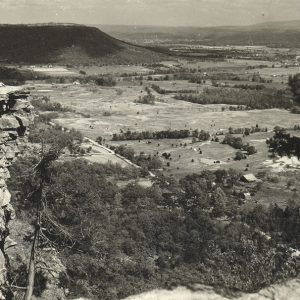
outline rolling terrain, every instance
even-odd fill
[[[121,26],[98,25],[96,26],[115,37],[125,40],[138,43],[163,42],[183,43],[192,42],[207,45],[263,45],[273,47],[300,47],[300,21],[288,21],[284,22],[273,22],[257,24],[249,26],[232,26],[210,27],[170,27],[148,26]]]

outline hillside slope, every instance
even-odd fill
[[[125,63],[148,59],[155,59],[159,55],[143,48],[132,46],[113,38],[96,28],[85,26],[69,24],[43,24],[39,25],[0,25],[0,61],[16,63],[27,63],[31,64],[40,63],[75,63],[79,64],[104,62],[108,60]]]

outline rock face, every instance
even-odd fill
[[[18,87],[10,87],[0,84],[0,300],[9,298],[9,286],[7,280],[7,274],[9,266],[9,258],[5,251],[8,248],[15,244],[9,237],[9,224],[10,220],[14,219],[15,215],[14,209],[10,203],[11,195],[6,186],[6,181],[10,176],[9,167],[20,153],[19,147],[27,140],[28,126],[32,119],[30,100],[29,93]]]
[[[276,284],[262,290],[256,293],[250,294],[242,294],[235,297],[228,297],[222,296],[216,293],[212,288],[207,286],[203,286],[197,291],[192,291],[184,287],[179,287],[174,290],[156,290],[148,292],[135,296],[129,297],[123,300],[225,300],[229,299],[242,300],[266,300],[270,299],[279,300],[296,300],[300,299],[300,278],[296,279],[293,279],[281,284]]]

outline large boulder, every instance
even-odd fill
[[[0,165],[0,179],[8,179],[10,178],[10,174],[9,170],[5,167],[1,167]]]
[[[0,207],[2,207],[6,206],[10,203],[11,199],[11,195],[7,188],[5,187],[4,187],[0,189]]]
[[[20,125],[17,119],[13,116],[3,115],[0,119],[0,129],[5,130],[17,129]]]

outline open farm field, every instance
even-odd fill
[[[164,168],[166,172],[180,176],[192,172],[198,172],[205,169],[234,168],[243,172],[246,168],[250,172],[254,172],[268,168],[262,164],[268,157],[268,149],[265,141],[272,136],[272,132],[251,134],[243,139],[245,143],[255,146],[258,152],[245,160],[237,161],[233,160],[237,150],[217,142],[202,142],[192,143],[192,139],[176,140],[153,140],[147,144],[147,140],[133,141],[111,142],[112,134],[116,133],[125,132],[129,130],[133,132],[167,130],[196,129],[209,131],[212,136],[221,131],[225,132],[230,128],[251,127],[257,124],[262,128],[266,128],[270,131],[276,126],[290,128],[299,123],[299,116],[285,110],[277,109],[241,111],[221,111],[222,105],[201,105],[173,99],[171,95],[160,95],[153,92],[158,98],[154,105],[135,103],[139,96],[145,94],[143,86],[133,85],[123,85],[122,86],[110,87],[103,87],[87,85],[74,85],[70,84],[58,85],[49,85],[45,84],[37,86],[32,92],[33,95],[48,95],[50,99],[72,109],[73,112],[67,112],[55,121],[64,127],[80,130],[85,136],[95,139],[99,136],[105,138],[107,144],[116,146],[122,144],[133,148],[137,154],[141,152],[148,154],[156,155],[161,158],[162,152],[172,153],[172,161],[162,159]],[[159,82],[159,85],[167,89],[173,87],[180,88],[196,88],[197,84],[188,83],[184,81],[176,81],[176,86],[170,81]],[[143,82],[149,86],[151,82]],[[198,154],[201,147],[202,155]],[[100,160],[100,156],[94,159]],[[107,158],[101,156],[102,160]]]
[[[168,139],[133,141],[113,141],[108,143],[115,146],[124,145],[133,149],[138,153],[144,153],[148,155],[156,155],[163,160],[163,166],[166,172],[175,175],[182,176],[191,173],[198,173],[207,169],[212,170],[233,168],[243,173],[244,172],[256,173],[262,170],[271,170],[263,164],[268,158],[268,148],[265,140],[273,136],[270,131],[269,133],[256,133],[242,139],[244,143],[248,143],[257,149],[257,153],[248,157],[247,159],[240,160],[234,160],[235,154],[237,150],[228,145],[221,144],[223,137],[219,135],[220,142],[207,141],[193,143],[191,138],[183,139]],[[164,159],[162,153],[171,153],[171,160]]]
[[[141,94],[145,94],[142,87],[136,86],[126,87],[103,88],[95,86],[83,85],[78,86],[70,85],[53,85],[43,84],[36,87],[32,94],[38,94],[49,95],[51,100],[59,102],[63,105],[72,108],[78,113],[89,114],[89,117],[84,119],[84,123],[89,124],[93,124],[95,131],[101,130],[102,131],[108,130],[107,136],[113,133],[118,133],[120,129],[125,130],[140,131],[145,129],[160,130],[171,128],[173,129],[196,128],[215,131],[223,128],[228,129],[228,127],[245,127],[254,126],[258,124],[262,127],[267,127],[271,129],[276,126],[290,127],[299,123],[299,116],[292,114],[285,110],[278,109],[243,111],[229,111],[221,112],[222,105],[201,105],[173,99],[173,97],[161,95],[161,102],[157,101],[154,105],[140,104],[134,102]],[[65,120],[75,121],[81,117],[69,116]],[[112,115],[102,116],[104,112],[108,112]],[[211,126],[212,121],[217,125],[212,129]],[[103,126],[108,125],[108,127],[103,128]]]
[[[22,68],[22,70],[29,71],[38,76],[39,75],[54,77],[64,76],[68,77],[69,76],[74,76],[78,75],[78,71],[72,70],[70,70],[64,67],[52,66],[48,67],[36,67]]]
[[[276,67],[274,68],[264,68],[257,70],[259,69],[255,70],[264,78],[269,79],[273,79],[274,82],[281,82],[281,81],[286,83],[288,79],[289,76],[292,75],[296,74],[300,72],[300,67],[291,67],[287,68],[283,67]]]
[[[232,67],[232,65],[247,66],[256,66],[265,65],[269,67],[272,67],[273,62],[269,60],[265,60],[243,59],[228,59],[227,61]]]

